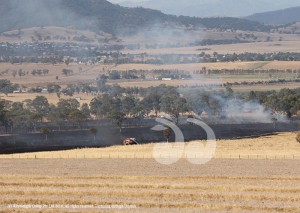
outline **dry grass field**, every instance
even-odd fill
[[[165,84],[171,86],[202,86],[214,84],[218,84],[218,85],[226,83],[244,82],[245,81],[252,82],[257,82],[263,80],[267,81],[270,79],[252,78],[241,78],[243,77],[228,79],[229,78],[224,79],[220,77],[218,78],[206,78],[195,80],[197,79],[189,80],[183,80],[161,81],[156,80],[150,81],[152,80],[146,81],[129,81],[125,82],[123,81],[117,83],[122,87],[143,87],[145,88],[153,86],[158,86],[162,84]],[[296,83],[288,83],[272,85],[262,85],[232,86],[232,88],[236,91],[252,91],[250,90],[258,91],[279,90],[285,88],[295,89],[300,87],[300,83],[294,82]]]
[[[171,166],[163,166],[150,159],[142,159],[137,161],[132,159],[93,159],[71,160],[58,159],[42,160],[13,160],[1,160],[0,169],[1,173],[0,180],[0,207],[5,212],[14,212],[18,210],[24,212],[67,212],[104,212],[109,204],[109,212],[300,212],[299,200],[300,185],[300,160],[214,160],[203,166],[192,165],[185,161],[181,161]],[[42,205],[44,209],[26,209],[18,207],[11,208],[12,205]],[[130,205],[131,209],[123,208]]]
[[[124,71],[132,69],[154,70],[157,69],[175,69],[187,71],[191,73],[196,70],[201,70],[204,66],[208,69],[283,69],[298,69],[300,66],[300,62],[239,62],[217,63],[176,64],[164,65],[138,64],[126,64],[117,66],[107,65],[98,65],[70,64],[68,67],[64,64],[55,65],[45,64],[32,64],[28,63],[22,64],[13,64],[3,63],[0,67],[0,72],[8,70],[8,74],[3,74],[0,78],[7,79],[15,83],[28,88],[39,86],[44,87],[51,83],[61,85],[63,88],[69,84],[92,83],[101,74],[105,73],[110,70],[117,70]],[[145,81],[139,80],[134,80],[130,81],[126,80],[108,81],[108,84],[114,84],[116,83],[123,87],[131,87],[135,86],[140,87],[144,87],[157,86],[161,84],[165,84],[173,86],[187,85],[189,86],[213,84],[222,84],[227,82],[231,83],[238,82],[249,82],[265,80],[270,80],[269,76],[253,75],[243,75],[221,76],[214,75],[201,77],[196,75],[193,80],[182,80],[162,81],[149,79]],[[2,95],[2,98],[10,100],[26,100],[30,94],[11,94],[9,98]],[[33,69],[49,69],[49,74],[44,76],[34,76],[30,74]],[[275,85],[274,89],[288,88],[295,88],[299,87],[299,83],[292,83],[294,84]],[[237,87],[238,90],[251,90],[255,89],[260,90],[266,90],[273,89],[273,87],[266,85],[259,88]],[[18,70],[20,69],[30,73],[20,78],[19,76],[13,77],[12,72],[14,70]],[[67,76],[62,75],[62,69],[71,69],[74,71],[73,75]],[[286,78],[291,78],[294,76],[290,76],[280,76]],[[56,76],[58,76],[59,80],[56,80]],[[91,97],[87,97],[88,101]]]
[[[16,102],[22,102],[27,99],[33,99],[37,96],[43,96],[47,98],[49,103],[52,104],[57,104],[59,101],[58,95],[54,93],[50,94],[32,93],[18,93],[14,94],[9,94],[8,96],[2,95],[0,95],[0,98],[6,100]],[[73,97],[63,95],[62,93],[60,97],[62,99],[66,99],[75,98],[79,101],[82,106],[83,103],[87,103],[89,104],[94,97],[94,96],[90,94],[78,93],[80,94],[75,93]]]
[[[209,54],[213,54],[213,52],[217,52],[221,54],[246,53],[244,52],[261,53],[286,52],[299,52],[300,42],[298,37],[298,40],[288,41],[261,42],[251,43],[240,43],[236,44],[216,45],[202,46],[186,47],[174,48],[152,49],[128,50],[124,50],[121,52],[126,53],[137,54],[146,52],[148,54],[172,54],[176,53],[181,54],[199,54],[202,52]]]
[[[232,86],[232,89],[235,91],[245,92],[254,91],[268,91],[275,90],[277,91],[285,88],[294,89],[298,89],[300,87],[300,83],[288,83],[286,84],[267,85],[261,85],[243,86]]]
[[[5,212],[101,212],[105,211],[114,212],[300,212],[300,159],[288,158],[294,155],[300,155],[300,144],[295,141],[295,133],[281,133],[276,135],[237,140],[222,140],[217,142],[216,158],[204,165],[194,165],[183,159],[172,165],[167,166],[157,163],[151,156],[153,144],[125,147],[121,146],[98,149],[85,149],[56,152],[30,153],[15,155],[13,160],[10,156],[1,156],[0,163],[0,209]],[[268,159],[257,159],[256,155],[269,155]],[[237,157],[237,153],[244,154],[241,158]],[[273,157],[282,156],[281,160]],[[37,159],[26,159],[35,156]],[[74,159],[76,154],[80,159]],[[46,157],[52,159],[40,159]],[[249,154],[251,159],[247,159]],[[15,159],[19,157],[24,159]]]
[[[117,66],[116,69],[121,70],[138,69],[136,70],[143,69],[147,70],[156,69],[175,69],[188,71],[201,70],[204,66],[208,69],[239,69],[243,70],[248,69],[276,69],[283,70],[290,69],[294,70],[294,69],[298,70],[300,66],[300,62],[298,61],[276,61],[264,62],[257,61],[253,62],[230,62],[208,63],[203,63],[181,64],[171,64],[163,65],[141,64],[126,64]]]
[[[36,42],[38,40],[46,42],[70,42],[81,43],[73,40],[73,37],[77,37],[84,36],[92,40],[94,40],[94,43],[97,43],[97,39],[101,39],[106,38],[110,41],[112,39],[112,35],[105,33],[103,33],[100,35],[94,32],[90,31],[78,30],[71,27],[66,28],[62,27],[51,26],[47,26],[45,27],[35,27],[23,29],[21,29],[20,33],[22,33],[18,36],[12,36],[14,35],[18,35],[18,30],[9,31],[4,33],[0,33],[0,41],[3,42],[19,43],[20,42],[33,42],[33,38]],[[64,37],[65,39],[66,40],[59,39],[59,37]]]
[[[51,83],[56,84],[63,85],[80,83],[92,82],[97,78],[99,74],[103,72],[103,69],[107,71],[111,68],[111,66],[97,65],[71,64],[67,66],[66,64],[57,64],[57,65],[37,63],[12,64],[7,63],[1,63],[0,71],[4,71],[8,70],[8,74],[0,76],[0,78],[4,78],[9,80],[15,83],[29,87],[40,86],[46,86]],[[30,73],[34,69],[48,69],[50,74],[43,76],[44,75],[38,76],[39,75],[34,76]],[[24,76],[20,78],[19,76],[13,77],[12,72],[14,70],[19,71],[17,70],[22,69],[25,73],[29,72],[29,74]],[[73,74],[69,76],[65,76],[61,73],[63,69],[69,69],[73,70]],[[56,80],[56,76],[60,77]]]

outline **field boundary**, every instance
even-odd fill
[[[134,154],[106,154],[93,155],[84,153],[80,154],[39,154],[32,153],[28,154],[14,154],[0,155],[0,159],[154,159],[152,155]],[[220,154],[213,157],[213,159],[238,159],[243,160],[247,159],[256,160],[254,159],[261,160],[300,160],[300,155],[286,155],[264,154],[266,155],[258,154],[259,155],[251,154],[242,154],[228,155],[224,155]],[[194,158],[190,156],[189,157],[185,156],[178,156],[178,159],[197,159],[201,157],[195,156]],[[163,159],[172,158],[166,155],[162,155],[159,157]]]

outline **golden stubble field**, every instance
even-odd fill
[[[98,212],[109,211],[103,208],[110,207],[109,212],[300,212],[300,160],[290,156],[300,156],[300,144],[295,141],[295,133],[281,133],[277,135],[265,136],[258,138],[234,140],[218,140],[216,158],[204,165],[193,165],[183,158],[174,164],[168,166],[157,163],[154,159],[145,157],[152,153],[153,144],[124,147],[119,146],[97,149],[82,149],[56,152],[30,153],[15,155],[13,160],[10,156],[1,156],[0,162],[0,207],[5,212],[14,212],[18,210],[24,212]],[[36,209],[12,208],[12,205],[43,205],[43,209]],[[268,159],[256,158],[256,155],[269,155]],[[241,159],[235,157],[237,153],[244,154]],[[96,155],[103,155],[97,159]],[[49,157],[42,160],[42,156]],[[110,158],[104,156],[110,154]],[[77,155],[77,160],[73,155]],[[70,209],[72,204],[74,209]]]

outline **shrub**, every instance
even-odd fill
[[[300,132],[298,134],[297,132],[296,140],[298,140],[296,141],[300,143]]]

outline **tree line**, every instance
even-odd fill
[[[229,87],[224,90],[218,90],[196,89],[188,88],[179,93],[177,87],[162,85],[155,87],[126,90],[115,85],[100,92],[91,102],[80,105],[79,101],[73,98],[67,99],[60,99],[56,105],[50,104],[44,96],[38,96],[32,100],[29,99],[22,102],[13,102],[2,100],[0,102],[0,122],[7,132],[25,131],[37,131],[38,124],[44,123],[46,125],[50,122],[58,127],[69,125],[81,128],[82,123],[91,120],[108,120],[116,125],[121,129],[123,122],[128,119],[142,119],[152,117],[156,117],[161,113],[165,113],[173,116],[175,122],[178,122],[180,116],[194,113],[199,115],[204,112],[210,117],[217,119],[226,119],[226,111],[227,105],[233,101],[239,100],[238,104],[248,102],[260,104],[271,110],[275,113],[281,113],[289,117],[299,114],[300,108],[300,89],[295,90],[285,89],[280,91],[256,92],[252,91],[247,94],[242,94],[236,93]]]

